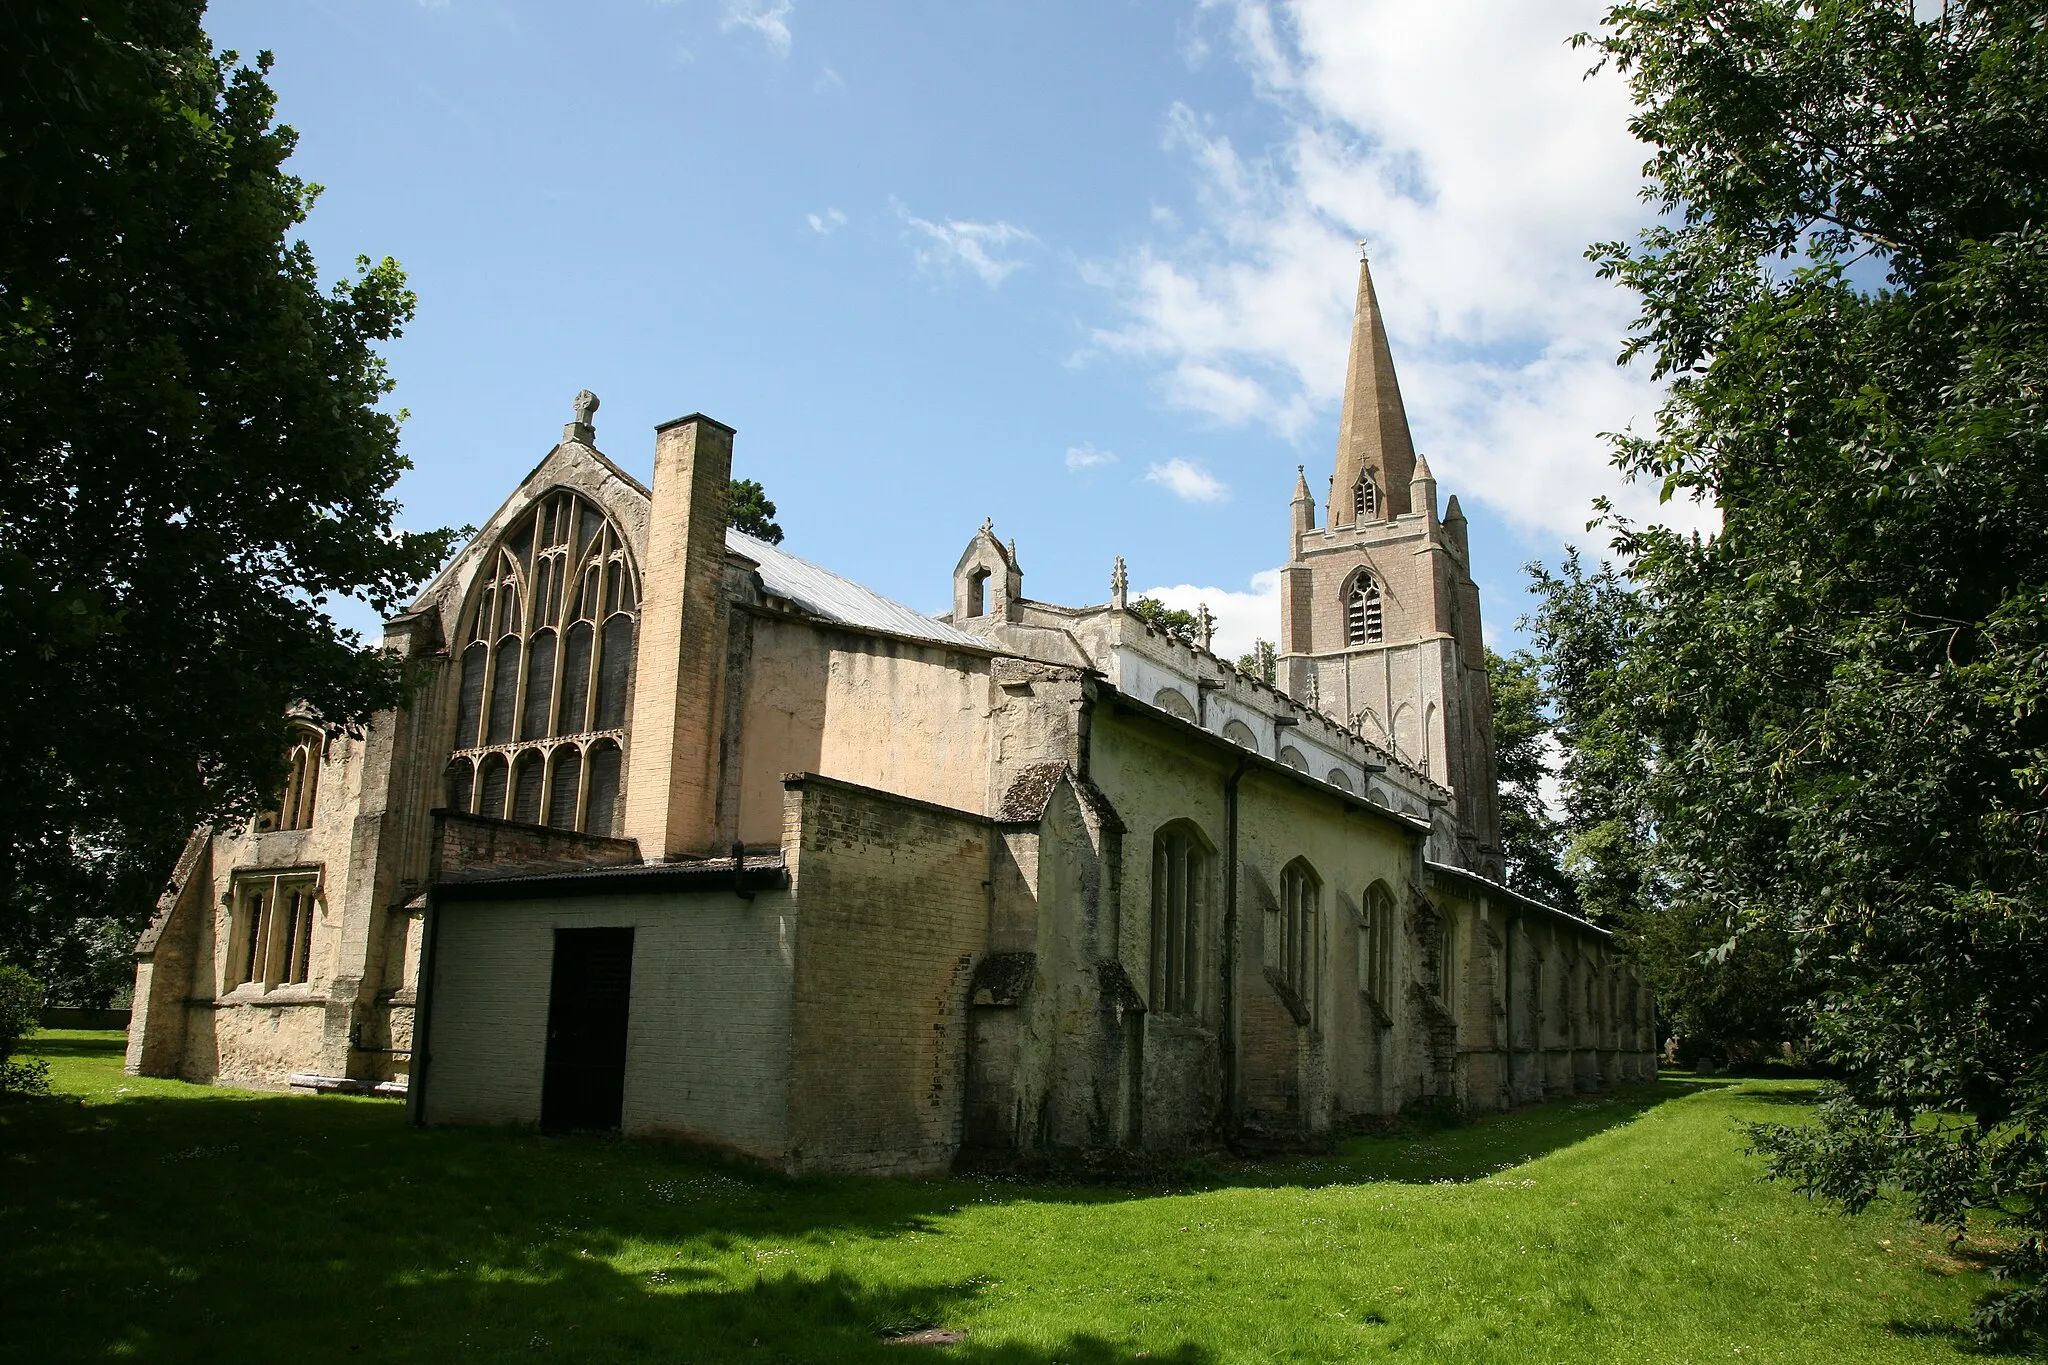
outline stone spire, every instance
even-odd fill
[[[1128,576],[1126,564],[1122,556],[1117,556],[1114,561],[1111,575],[1112,605],[1120,610],[1128,607]]]
[[[1371,473],[1383,499],[1382,517],[1410,512],[1409,489],[1415,461],[1412,439],[1369,266],[1362,250],[1354,325],[1339,435],[1332,526],[1347,526],[1355,523],[1353,492],[1362,471]]]

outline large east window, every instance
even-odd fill
[[[1155,837],[1152,882],[1152,1010],[1172,1014],[1199,1014],[1201,1006],[1202,953],[1209,878],[1209,857],[1206,844],[1190,826],[1179,824],[1167,826]]]
[[[236,875],[230,892],[231,922],[225,987],[231,990],[248,982],[268,987],[308,983],[311,977],[315,914],[319,893],[318,872],[298,869],[286,872]]]
[[[615,525],[591,501],[560,489],[545,497],[501,538],[478,577],[465,632],[447,796],[449,808],[490,817],[609,835],[616,831],[638,605],[637,582],[626,543]]]

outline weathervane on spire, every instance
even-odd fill
[[[1357,243],[1359,254],[1359,258],[1361,262],[1369,260],[1368,239],[1360,238]]]

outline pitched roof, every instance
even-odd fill
[[[825,619],[897,636],[989,650],[991,642],[928,616],[828,570],[794,556],[769,543],[730,528],[725,534],[728,548],[755,562],[767,593],[788,600],[806,612]]]

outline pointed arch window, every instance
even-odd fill
[[[1283,869],[1280,881],[1280,903],[1275,912],[1276,966],[1281,977],[1305,1012],[1314,1014],[1320,963],[1320,879],[1304,859],[1296,859]]]
[[[1353,645],[1380,643],[1383,639],[1383,610],[1381,588],[1369,573],[1360,572],[1353,580],[1345,600],[1347,643]]]
[[[1384,881],[1376,881],[1367,889],[1364,900],[1364,918],[1359,930],[1357,972],[1360,988],[1391,1015],[1393,1007],[1393,956],[1396,937],[1397,902],[1391,889]]]
[[[474,814],[606,835],[614,833],[638,611],[637,576],[620,529],[593,503],[570,490],[558,490],[544,497],[503,535],[488,557],[472,600],[461,661],[446,799],[450,808]]]
[[[1152,887],[1152,1010],[1162,1013],[1191,1015],[1200,1013],[1204,929],[1209,899],[1210,858],[1207,843],[1189,824],[1176,823],[1161,830],[1155,838]]]
[[[259,816],[256,827],[260,831],[310,829],[314,821],[322,761],[325,751],[325,736],[316,726],[295,721],[289,727],[287,743],[286,778],[277,809]]]
[[[1353,508],[1355,520],[1360,521],[1379,518],[1381,499],[1380,489],[1369,471],[1362,471],[1353,490]]]

